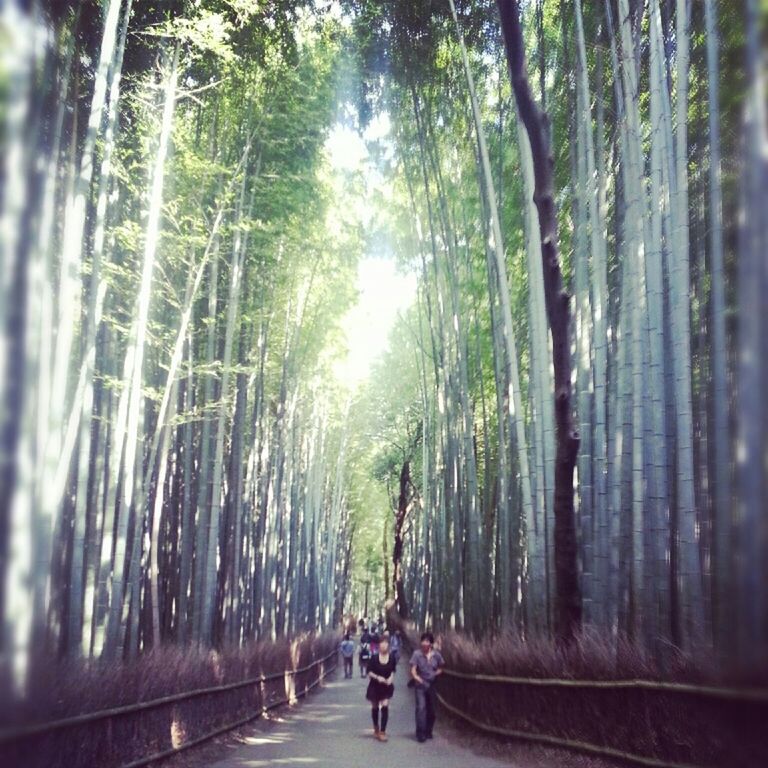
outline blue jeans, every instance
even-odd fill
[[[433,685],[425,686],[417,685],[415,689],[416,709],[416,735],[418,740],[422,741],[427,738],[431,737],[435,721],[436,697],[436,692]]]

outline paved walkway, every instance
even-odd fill
[[[510,768],[510,764],[479,756],[453,743],[449,743],[442,734],[439,716],[434,740],[421,744],[415,740],[414,706],[413,693],[406,686],[406,663],[400,662],[396,684],[396,691],[390,707],[387,743],[380,743],[373,738],[369,704],[364,698],[366,681],[360,678],[356,663],[354,679],[344,679],[341,666],[321,692],[312,695],[296,708],[278,719],[258,721],[247,731],[242,745],[235,748],[230,756],[214,764],[211,768],[259,768],[263,766],[307,766],[311,768],[447,768]]]

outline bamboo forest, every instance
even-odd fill
[[[753,0],[0,0],[0,763],[7,766],[268,765],[307,761],[319,766],[402,765],[754,767],[768,765],[768,275],[768,3]],[[353,737],[370,726],[363,682],[340,675],[348,641],[364,678],[363,652],[381,636],[401,648],[388,747]],[[440,659],[433,700],[416,684],[416,735],[423,699],[439,713],[434,749],[414,740],[412,703],[426,632]],[[386,700],[373,722],[377,741],[386,741]],[[271,709],[293,736],[251,738],[277,727]],[[350,721],[332,731],[336,701]]]

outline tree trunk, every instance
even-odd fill
[[[740,192],[741,224],[739,235],[738,299],[739,317],[738,389],[739,393],[738,423],[739,447],[737,462],[739,525],[737,536],[739,560],[739,594],[740,656],[747,664],[757,664],[765,658],[768,647],[768,590],[766,586],[766,544],[768,533],[765,516],[768,487],[765,468],[768,449],[765,427],[768,416],[764,398],[768,378],[765,359],[766,333],[764,312],[759,309],[764,306],[768,277],[765,255],[768,250],[768,228],[765,217],[765,202],[768,198],[768,120],[766,116],[766,88],[759,33],[759,12],[757,0],[748,0],[746,21],[747,37],[746,53],[747,93],[744,130],[744,175]]]
[[[584,200],[586,205],[592,257],[591,312],[593,327],[592,332],[594,357],[593,374],[594,391],[593,416],[594,431],[592,447],[593,477],[593,512],[592,525],[596,543],[591,564],[592,596],[591,619],[595,619],[600,610],[601,570],[598,564],[602,550],[598,533],[607,514],[606,495],[606,470],[607,380],[608,331],[607,314],[608,308],[607,251],[604,213],[600,193],[601,167],[596,163],[590,104],[591,104],[581,0],[576,0],[577,66],[577,93],[580,100],[580,113],[585,152],[586,172],[586,186]],[[597,141],[602,145],[602,123],[599,119]]]
[[[510,417],[514,422],[524,509],[528,520],[533,521],[533,504],[531,492],[527,443],[525,433],[518,366],[518,359],[514,328],[512,321],[511,305],[502,231],[489,155],[473,78],[464,41],[453,0],[449,0],[454,21],[456,25],[464,69],[467,80],[480,159],[481,177],[484,183],[484,195],[489,208],[493,238],[493,245],[504,329],[508,375]]]
[[[734,617],[729,608],[732,570],[730,537],[732,533],[731,446],[729,407],[730,398],[727,373],[728,367],[726,345],[726,305],[725,294],[721,168],[719,69],[719,41],[717,10],[714,0],[705,0],[709,136],[709,208],[712,347],[711,353],[713,416],[712,428],[714,447],[713,455],[714,479],[714,583],[715,639],[720,654],[733,647],[730,642]]]
[[[193,427],[192,418],[194,391],[193,369],[194,361],[194,347],[191,332],[188,331],[187,342],[187,375],[184,390],[185,404],[185,420],[183,428],[183,487],[179,579],[178,593],[179,597],[177,612],[178,641],[184,645],[189,637],[188,603],[194,540],[194,511],[192,501],[193,463]]]
[[[243,250],[242,233],[239,227],[235,229],[231,266],[224,353],[222,364],[222,381],[219,399],[219,407],[213,468],[213,474],[208,531],[206,564],[203,582],[202,613],[200,624],[200,639],[204,645],[210,645],[213,640],[213,630],[217,577],[217,549],[219,542],[219,525],[222,505],[221,492],[224,444],[231,372],[232,352],[241,288]],[[249,178],[246,147],[246,158],[238,208],[238,225],[245,212],[245,195],[246,183]]]
[[[141,416],[143,362],[147,332],[152,280],[160,230],[160,216],[163,194],[165,163],[172,128],[178,73],[178,63],[179,51],[176,47],[166,78],[164,104],[157,152],[151,177],[152,181],[147,203],[149,212],[146,228],[142,269],[137,311],[126,361],[132,358],[123,470],[122,497],[118,510],[121,534],[119,538],[111,591],[110,610],[105,650],[108,657],[114,657],[118,646],[125,585],[124,559],[125,553],[125,540],[128,529],[128,518],[134,505],[134,493],[143,477],[141,472],[136,472],[137,454]],[[136,509],[134,513],[134,528],[143,524],[143,509]],[[138,595],[134,594],[134,600],[138,600]]]
[[[115,143],[123,56],[132,2],[128,0],[109,80],[109,95],[103,151],[100,172],[91,267],[90,286],[85,338],[84,381],[85,385],[80,412],[77,492],[73,536],[72,565],[69,577],[69,619],[67,645],[70,654],[76,656],[86,652],[90,643],[89,628],[83,628],[84,590],[84,556],[86,519],[88,512],[88,484],[93,426],[93,380],[96,358],[96,338],[101,319],[101,310],[106,287],[103,283],[101,271],[107,207],[112,172],[111,161]]]
[[[552,335],[555,389],[556,444],[555,501],[555,630],[558,640],[568,643],[573,640],[581,625],[581,604],[578,575],[573,479],[580,436],[574,427],[571,400],[571,370],[569,324],[569,297],[563,287],[558,255],[557,220],[554,201],[553,172],[554,161],[549,146],[547,118],[534,103],[527,77],[518,0],[498,0],[501,21],[512,85],[521,119],[525,125],[531,145],[535,181],[534,200],[538,208],[547,314]]]
[[[694,486],[693,430],[690,313],[688,160],[687,122],[688,116],[689,40],[690,0],[676,0],[676,39],[677,51],[676,82],[677,94],[676,107],[674,207],[676,211],[674,245],[670,253],[670,301],[675,401],[677,460],[677,490],[679,537],[679,592],[682,611],[682,637],[685,647],[694,648],[704,639],[704,611],[702,573],[697,530],[698,524]]]
[[[399,492],[397,506],[395,511],[394,534],[394,541],[392,555],[393,573],[396,607],[400,616],[405,619],[409,617],[409,608],[405,590],[403,570],[403,530],[409,510],[409,487],[411,483],[410,472],[410,463],[407,459],[402,466],[399,478]]]

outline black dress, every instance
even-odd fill
[[[385,684],[377,680],[370,679],[366,694],[366,698],[373,703],[377,703],[383,700],[391,698],[394,692],[394,684]],[[368,665],[368,672],[386,678],[395,673],[396,662],[392,655],[390,654],[386,663],[382,663],[378,654],[373,656]]]

